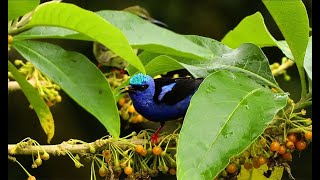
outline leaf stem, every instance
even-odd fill
[[[305,78],[305,72],[303,66],[297,66],[300,77],[301,85],[301,98],[305,97],[307,93],[307,86]]]

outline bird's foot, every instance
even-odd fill
[[[154,133],[151,137],[151,141],[153,145],[154,144],[158,143],[158,133]]]

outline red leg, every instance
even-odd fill
[[[164,126],[165,122],[164,121],[159,123],[161,123],[160,127],[156,130],[156,132],[151,136],[151,140],[152,144],[158,143],[158,135],[163,126]]]
[[[97,67],[100,69],[100,71],[103,66],[103,64],[99,63],[98,62]]]

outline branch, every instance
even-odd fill
[[[73,154],[80,154],[93,153],[89,151],[92,147],[96,149],[96,151],[100,151],[106,148],[106,146],[110,143],[112,143],[116,145],[122,149],[126,149],[128,146],[128,144],[136,145],[148,143],[148,139],[140,138],[139,135],[133,137],[129,139],[120,138],[116,139],[114,138],[102,139],[102,138],[95,141],[94,142],[77,144],[73,143],[75,141],[80,141],[78,140],[73,140],[65,141],[60,144],[52,145],[43,145],[39,146],[31,145],[27,142],[23,142],[24,144],[20,143],[16,144],[8,144],[8,154],[12,154],[13,149],[16,148],[13,154],[16,155],[28,155],[35,154],[39,151],[45,151],[49,154],[57,156],[63,155],[67,154],[64,152],[68,151]],[[160,141],[166,137],[166,135],[162,136],[157,139]]]
[[[8,90],[12,91],[16,90],[20,90],[21,88],[18,82],[16,81],[9,81],[8,79]],[[36,83],[35,79],[31,79],[27,81],[34,87],[36,87]],[[46,85],[48,83],[45,81],[40,81],[38,82],[42,85]]]
[[[293,64],[294,66],[294,61],[287,59],[289,60],[287,60],[283,63],[277,68],[272,70],[272,75],[275,76],[282,74],[285,70],[286,69],[292,66]]]

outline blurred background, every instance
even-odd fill
[[[278,40],[283,40],[283,37],[269,13],[261,1],[243,0],[205,1],[176,0],[174,1],[164,0],[160,1],[134,0],[104,0],[65,0],[62,2],[72,3],[85,9],[93,11],[106,10],[121,10],[130,6],[138,5],[146,9],[154,19],[158,20],[168,25],[168,29],[180,34],[205,36],[219,41],[245,17],[253,14],[258,11],[262,13],[267,27],[271,34]],[[57,144],[70,139],[80,139],[87,142],[91,142],[107,134],[107,132],[101,124],[93,117],[79,106],[71,99],[67,95],[60,91],[63,101],[59,103],[51,108],[55,123],[56,131],[51,143]],[[41,144],[47,144],[45,135],[42,129],[35,113],[28,108],[29,104],[25,97],[21,91],[16,91],[8,95],[8,143],[11,144],[17,143],[26,137],[30,137],[36,140]],[[70,179],[86,180],[90,179],[90,168],[89,164],[79,169],[75,168],[73,163],[68,157],[53,157],[48,161],[43,162],[43,165],[35,169],[31,169],[32,160],[30,156],[17,156],[18,160],[39,180]],[[311,146],[301,154],[294,154],[291,166],[293,175],[296,179],[311,180],[312,159]],[[50,42],[58,44],[68,50],[76,51],[84,54],[95,63],[95,59],[92,52],[92,42],[88,42],[69,40],[50,40]],[[294,100],[298,100],[300,93],[300,80],[296,69],[294,66],[287,70],[291,77],[291,81],[284,81],[283,76],[277,77],[277,81],[284,90],[289,92]],[[16,163],[8,162],[8,179],[15,179],[19,180],[28,179],[25,173]],[[280,50],[276,48],[262,48],[270,62],[280,62],[282,57],[284,56]],[[141,129],[148,127],[157,128],[160,124],[150,122],[150,124],[132,126],[137,132]],[[311,0],[304,0],[305,5],[309,13],[310,25],[312,28],[311,4]],[[172,176],[164,175],[153,179],[176,179]],[[14,52],[8,55],[12,57],[18,57]],[[285,180],[289,178],[285,171],[283,178]],[[170,125],[166,125],[166,128],[170,128]],[[122,131],[122,135],[128,132]]]

